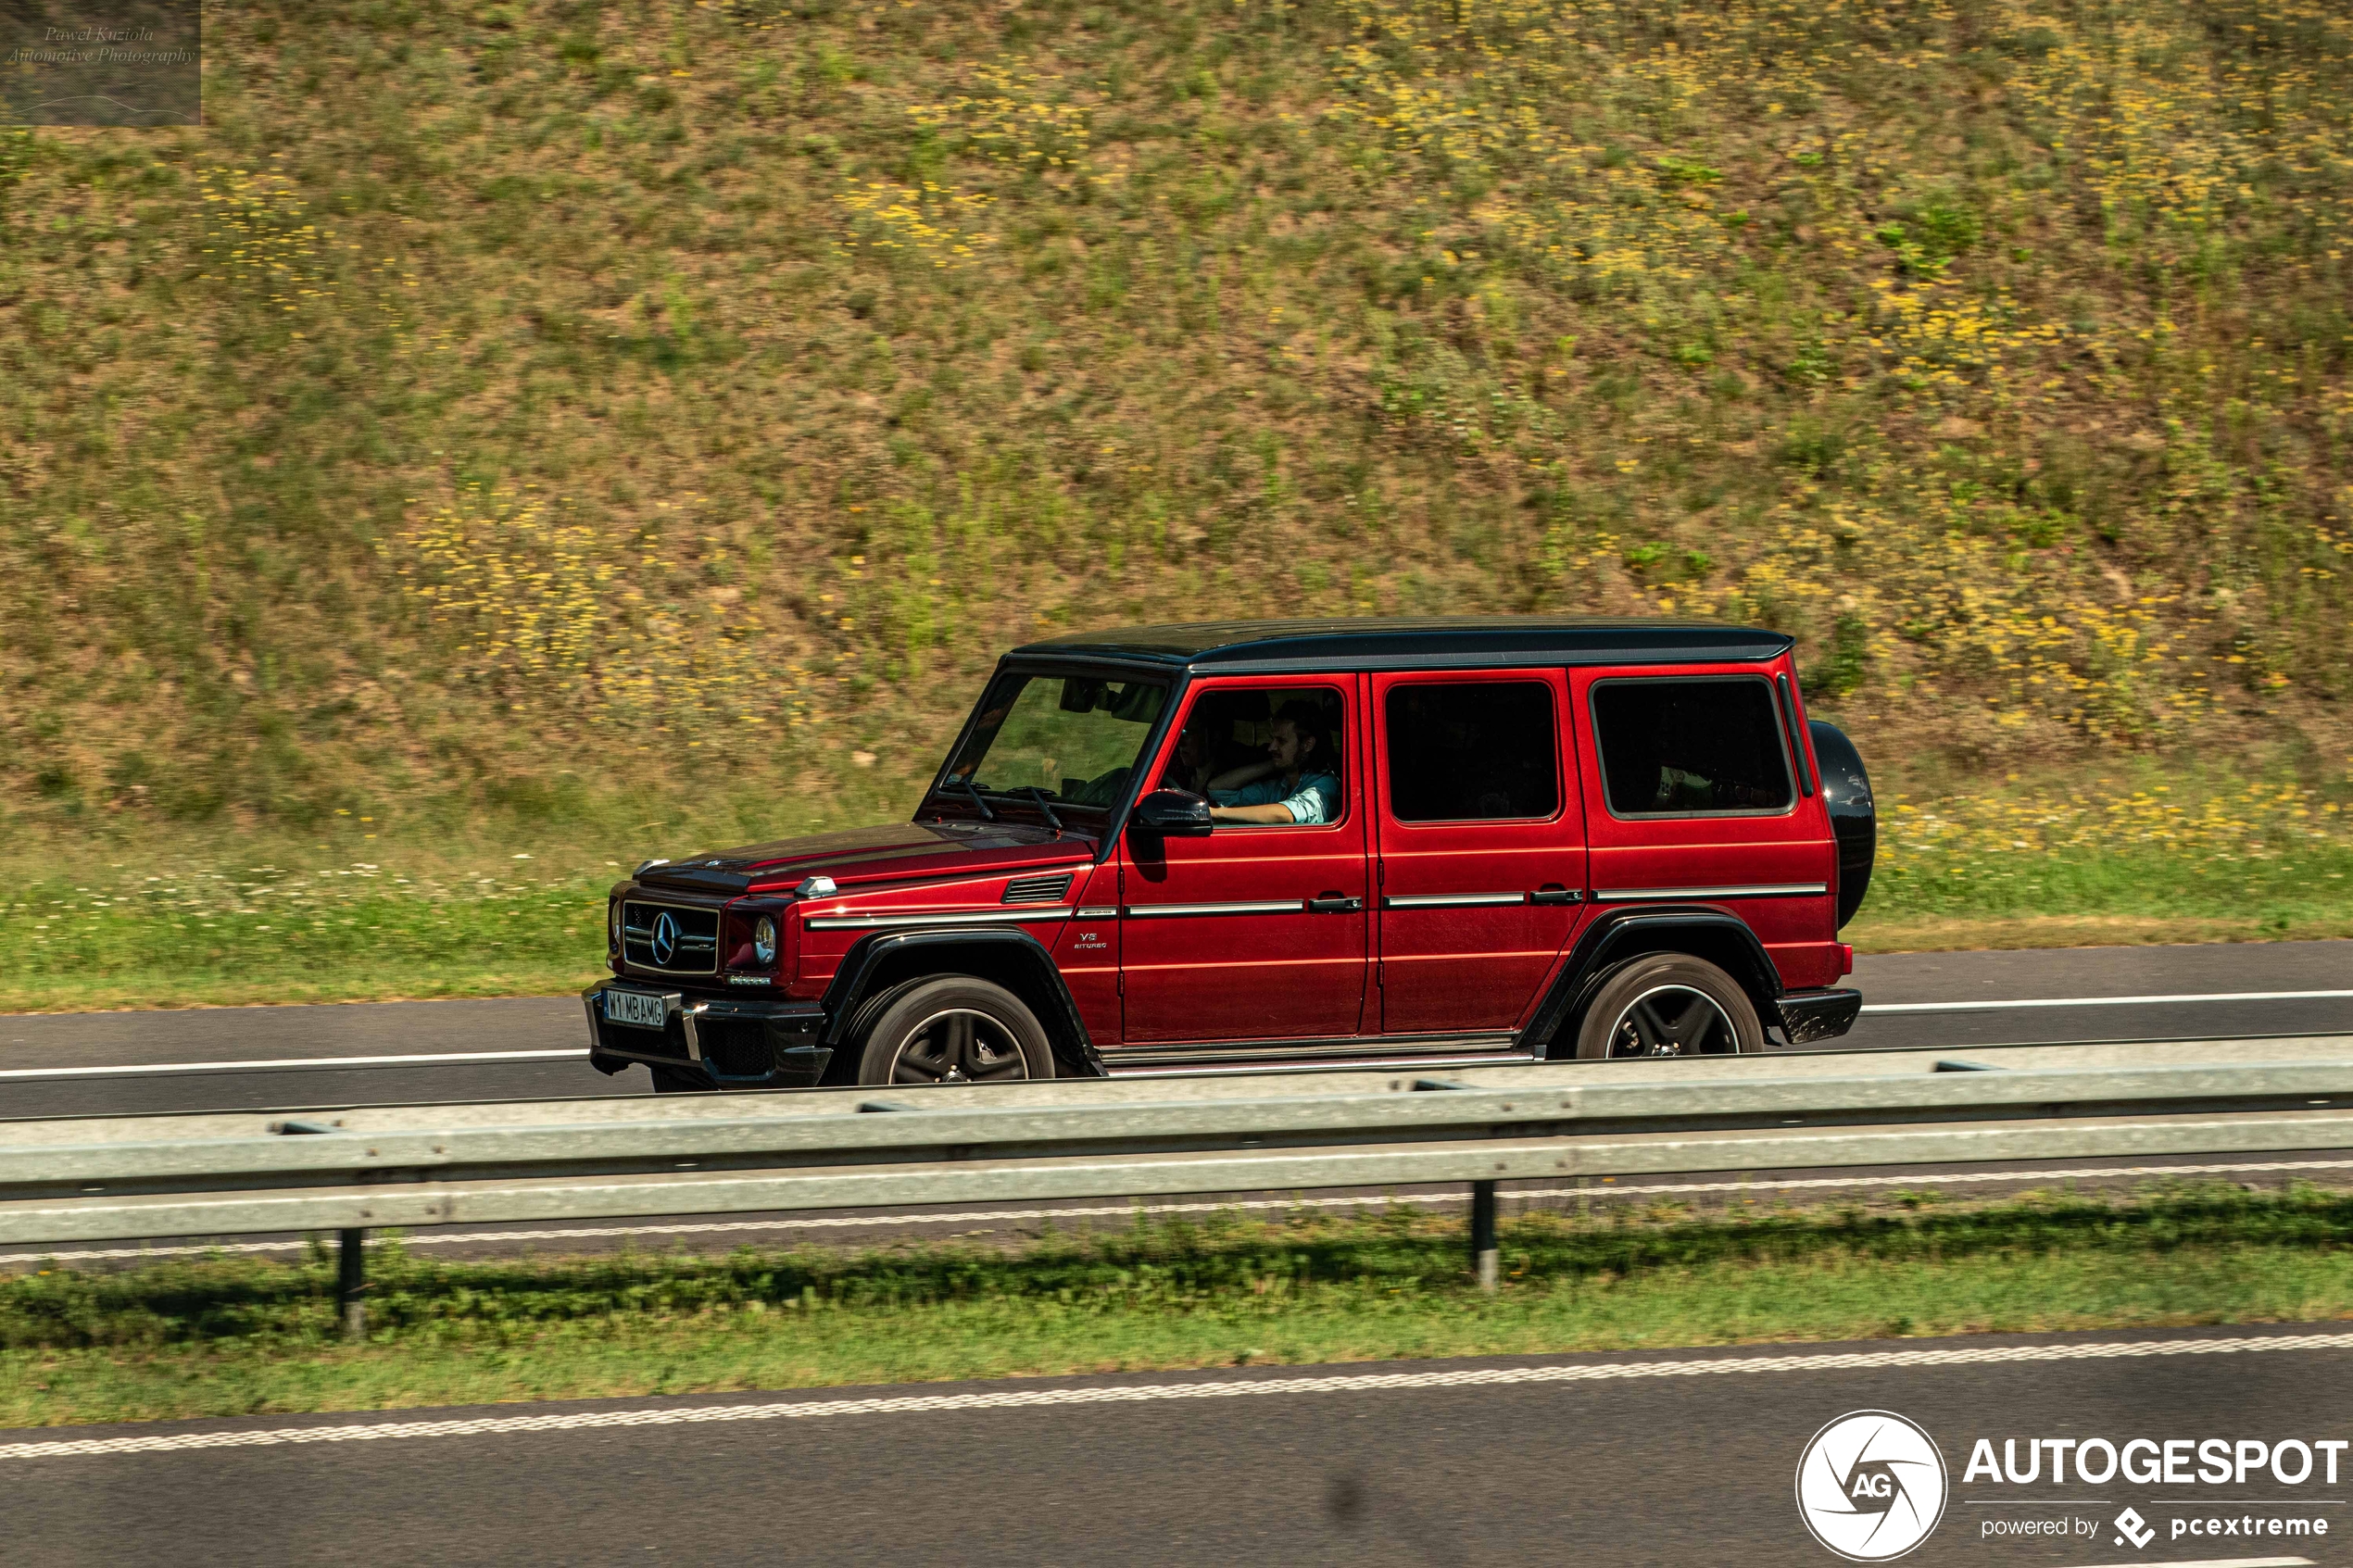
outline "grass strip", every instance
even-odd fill
[[[395,876],[375,866],[141,875],[137,866],[112,876],[19,884],[0,905],[0,941],[16,958],[0,980],[0,1011],[78,1010],[560,994],[584,987],[603,972],[606,889],[618,869],[540,878],[490,861],[482,869],[441,870],[440,876]]]
[[[100,1273],[49,1270],[0,1283],[0,1427],[1035,1375],[1931,1336],[2322,1320],[2353,1315],[2353,1194],[2298,1187],[2271,1195],[2215,1185],[2151,1188],[2126,1199],[2050,1195],[1963,1208],[1919,1196],[1876,1209],[1529,1214],[1503,1226],[1504,1287],[1485,1298],[1465,1277],[1462,1222],[1399,1208],[1374,1216],[1138,1223],[1131,1230],[1049,1236],[1013,1251],[934,1243],[863,1252],[798,1249],[472,1262],[429,1260],[386,1246],[371,1258],[371,1336],[363,1346],[339,1342],[329,1254],[293,1263],[218,1258]]]

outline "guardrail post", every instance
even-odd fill
[[[359,1342],[365,1336],[364,1228],[346,1228],[340,1231],[338,1299],[341,1310],[344,1336],[347,1341]]]
[[[1480,1290],[1491,1293],[1497,1290],[1499,1282],[1499,1252],[1496,1236],[1496,1182],[1478,1181],[1472,1184],[1471,1233],[1472,1260]]]

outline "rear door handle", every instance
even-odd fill
[[[1310,913],[1355,912],[1363,909],[1364,904],[1362,897],[1349,897],[1335,893],[1327,893],[1306,900],[1305,907]]]
[[[1556,884],[1549,884],[1529,894],[1529,903],[1539,906],[1559,906],[1575,904],[1580,900],[1580,891],[1566,888]]]

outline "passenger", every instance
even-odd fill
[[[1313,702],[1293,699],[1277,712],[1272,722],[1267,761],[1233,769],[1208,783],[1213,820],[1228,822],[1314,825],[1334,822],[1340,810],[1340,780],[1330,765],[1330,742],[1323,727],[1323,714]]]
[[[1161,786],[1203,797],[1209,793],[1213,758],[1212,747],[1200,715],[1196,714],[1192,722],[1180,734],[1174,760],[1163,776]]]

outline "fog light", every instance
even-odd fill
[[[753,951],[757,962],[764,966],[774,963],[777,950],[777,932],[774,918],[762,916],[756,922],[753,935]]]

